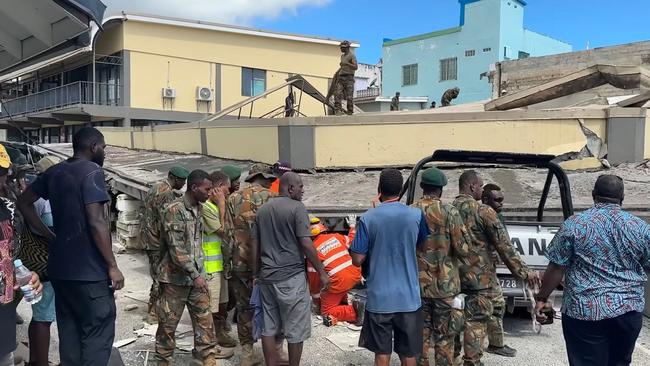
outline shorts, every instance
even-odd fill
[[[50,281],[42,282],[43,287],[42,296],[41,300],[32,306],[32,320],[39,322],[53,322],[56,320],[55,297],[54,290]]]
[[[365,348],[374,353],[379,354],[391,354],[394,348],[395,352],[401,357],[415,357],[422,353],[423,347],[423,319],[422,310],[421,308],[413,312],[389,313],[373,313],[366,310],[362,329],[359,340],[359,346]]]
[[[206,275],[206,280],[210,294],[210,309],[211,313],[219,313],[219,304],[224,303],[228,303],[229,298],[228,293],[228,286],[227,281],[223,276],[222,272],[217,272]]]
[[[284,332],[285,337],[288,343],[301,343],[308,339],[311,335],[311,301],[306,279],[305,272],[300,272],[287,280],[276,283],[269,284],[261,283],[260,288],[264,325],[262,333],[263,336],[275,336]]]

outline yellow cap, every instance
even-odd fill
[[[0,167],[5,168],[9,168],[11,164],[11,161],[9,156],[4,145],[0,144]]]

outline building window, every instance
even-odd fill
[[[457,80],[457,58],[449,58],[440,60],[440,81]]]
[[[403,78],[402,85],[404,86],[415,85],[417,84],[418,76],[418,64],[412,64],[410,65],[406,65],[402,67],[403,69]]]
[[[248,68],[242,67],[242,96],[256,96],[263,93],[266,89],[266,70]]]
[[[476,52],[475,50],[466,50],[465,53],[465,57],[471,57],[475,56]]]
[[[526,52],[522,51],[519,51],[518,56],[519,59],[524,59],[530,57],[530,54]]]
[[[489,46],[488,48],[484,48],[483,51],[484,53],[491,52],[491,48]]]

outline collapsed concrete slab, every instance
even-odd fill
[[[546,83],[509,95],[498,98],[485,104],[485,111],[508,110],[525,107],[559,98],[608,84],[621,89],[637,89],[646,90],[650,89],[650,71],[642,67],[634,66],[595,65],[582,70]]]

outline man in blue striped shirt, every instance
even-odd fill
[[[621,206],[624,196],[624,186],[622,178],[612,175],[601,175],[597,180],[592,194],[595,204],[592,208],[565,221],[551,243],[547,255],[550,262],[544,276],[543,286],[537,297],[536,311],[539,319],[545,317],[540,313],[551,293],[565,275],[562,324],[570,366],[629,365],[642,324],[642,312],[644,308],[644,284],[647,279],[645,270],[650,269],[650,226],[640,219],[622,210]]]

